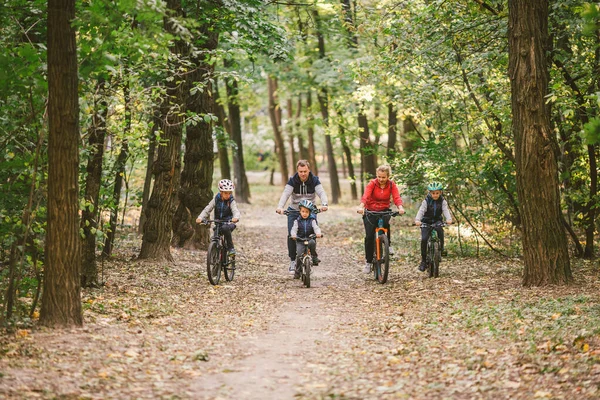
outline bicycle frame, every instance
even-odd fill
[[[373,215],[378,217],[375,232],[374,244],[375,248],[373,264],[375,272],[375,278],[382,284],[386,282],[389,271],[389,253],[382,254],[381,236],[385,236],[384,243],[386,249],[390,247],[387,239],[388,229],[384,227],[385,223],[384,218],[388,217],[394,217],[400,215],[400,213],[389,210],[385,211],[373,211],[365,210],[365,215]],[[380,270],[383,263],[383,271]]]
[[[429,270],[429,277],[438,277],[439,273],[439,263],[441,260],[440,239],[436,230],[436,228],[442,228],[447,225],[443,221],[439,221],[432,224],[422,223],[421,226],[422,229],[429,229],[428,237],[427,242],[427,250],[426,257],[427,266]],[[438,246],[434,245],[438,243]]]
[[[297,256],[297,259],[301,261],[302,270],[301,273],[301,277],[304,284],[308,289],[310,286],[310,278],[312,262],[312,256],[311,251],[308,243],[312,240],[316,241],[316,234],[312,234],[307,238],[297,237],[295,241],[302,241],[305,246],[304,251],[301,255]]]
[[[214,222],[213,234],[210,240],[211,244],[209,247],[209,254],[213,245],[215,245],[218,256],[218,265],[214,269],[210,261],[207,262],[207,271],[210,283],[214,285],[218,284],[222,269],[225,273],[225,277],[227,281],[231,281],[235,273],[235,257],[229,257],[226,248],[224,235],[221,231],[221,225],[231,222],[227,220],[206,220],[205,223],[209,224]],[[211,260],[210,253],[207,257]]]

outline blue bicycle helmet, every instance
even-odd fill
[[[313,203],[311,201],[304,199],[306,200],[301,200],[299,203],[299,207],[303,207],[308,209],[311,212],[313,212],[315,207]]]
[[[437,181],[433,181],[427,185],[427,189],[430,191],[440,190],[441,192],[443,189],[443,184]]]

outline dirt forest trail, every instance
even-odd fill
[[[392,222],[394,254],[388,283],[381,285],[370,275],[363,275],[363,227],[354,202],[347,200],[317,217],[326,237],[317,242],[321,264],[315,268],[310,289],[287,273],[286,218],[274,213],[281,188],[264,184],[253,186],[252,204],[241,204],[242,218],[234,234],[239,268],[233,281],[211,286],[206,277],[205,251],[173,249],[174,263],[138,262],[139,238],[122,242],[115,257],[103,265],[104,287],[83,292],[84,328],[55,331],[27,326],[0,336],[0,399],[278,399],[591,399],[600,396],[600,285],[596,262],[578,263],[574,268],[576,286],[522,289],[520,260],[457,257],[453,251],[442,263],[440,279],[430,279],[417,271],[418,232],[410,224],[414,212],[408,204],[408,214]]]

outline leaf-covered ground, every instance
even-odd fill
[[[285,239],[286,219],[274,213],[279,188],[264,188],[253,193],[253,205],[242,205],[243,219],[234,234],[240,267],[233,281],[211,287],[205,275],[205,252],[173,249],[175,263],[135,262],[140,241],[121,242],[115,259],[103,263],[104,288],[83,291],[84,328],[54,331],[41,328],[11,331],[0,336],[0,398],[91,399],[111,398],[220,399],[310,399],[333,398],[358,399],[532,399],[583,399],[600,398],[600,287],[598,263],[573,261],[574,286],[522,289],[520,275],[522,266],[520,260],[459,258],[451,253],[443,262],[440,279],[430,279],[416,270],[418,231],[409,225],[413,215],[393,220],[395,254],[388,284],[381,285],[362,273],[362,224],[353,205],[337,206],[318,216],[326,237],[318,243],[321,261],[313,277],[313,287],[307,289],[288,275]]]

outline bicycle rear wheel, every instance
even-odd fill
[[[311,288],[310,287],[311,282],[310,277],[312,262],[311,257],[307,256],[306,255],[303,259],[302,268],[302,280],[304,284],[307,288]]]
[[[212,285],[218,285],[220,279],[221,273],[221,267],[220,250],[217,243],[211,241],[207,254],[207,274],[209,281]]]
[[[225,278],[227,281],[231,281],[234,279],[235,271],[235,266],[236,262],[234,257],[229,256],[229,260],[227,264],[223,267]]]
[[[383,234],[379,236],[380,250],[380,260],[378,260],[378,268],[379,272],[377,278],[379,283],[383,284],[387,282],[389,271],[389,242],[387,236]]]
[[[441,251],[439,246],[440,246],[439,242],[434,242],[433,245],[433,257],[432,261],[433,277],[439,277],[439,266],[441,259]]]
[[[427,249],[427,258],[426,262],[427,262],[428,273],[430,278],[433,277],[434,273],[434,250],[433,243],[430,239],[428,242]]]

